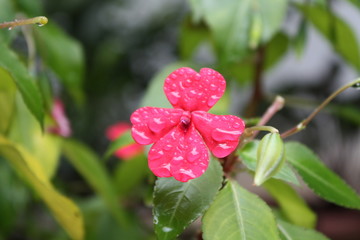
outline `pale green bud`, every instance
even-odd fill
[[[257,164],[254,181],[255,185],[260,185],[273,176],[279,172],[285,161],[285,151],[284,144],[281,138],[279,133],[269,133],[263,137],[259,144],[257,152]]]

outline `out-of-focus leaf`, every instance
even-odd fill
[[[301,226],[311,228],[315,227],[316,221],[316,214],[311,210],[303,199],[297,194],[295,190],[285,183],[281,181],[274,179],[270,179],[272,180],[267,181],[263,186],[271,195],[277,202],[280,208],[282,214],[292,223]]]
[[[153,210],[155,230],[158,238],[164,240],[176,238],[188,225],[204,213],[214,199],[215,196],[221,186],[222,178],[222,170],[218,161],[212,158],[208,168],[204,174],[198,178],[185,182],[180,182],[172,178],[159,178],[156,182],[154,193],[154,206]]]
[[[343,57],[345,61],[346,61],[358,70],[360,70],[360,55],[359,42],[356,37],[354,33],[347,23],[334,13],[329,11],[320,6],[314,6],[302,5],[298,4],[297,7],[303,14],[326,39],[329,40],[333,47],[336,52]]]
[[[0,136],[0,155],[4,157],[21,177],[27,182],[47,205],[56,219],[73,239],[78,240],[82,240],[84,235],[83,230],[83,221],[81,212],[75,204],[70,200],[55,190],[49,180],[40,164],[33,157],[30,153],[20,146]]]
[[[360,110],[358,106],[354,105],[343,105],[345,104],[338,105],[332,104],[328,107],[333,114],[337,115],[345,120],[355,124],[360,125]]]
[[[16,222],[23,214],[25,210],[26,204],[29,199],[29,191],[23,183],[11,168],[7,161],[0,156],[0,183],[1,181],[0,190],[0,213],[1,211],[0,220],[0,228],[1,230],[0,237],[4,235],[4,239],[8,239],[8,234],[11,234],[11,232],[16,226]]]
[[[0,0],[0,23],[11,21],[13,21],[15,16],[15,8],[14,10],[13,2],[8,0]],[[0,42],[3,41],[6,43],[10,42],[11,39],[16,35],[16,31],[8,31],[5,29],[0,29]],[[2,57],[0,54],[0,58]]]
[[[233,181],[229,181],[216,197],[212,204],[205,214],[202,220],[203,224],[203,238],[206,240],[239,240],[250,239],[275,240],[279,238],[274,217],[270,209],[263,200],[262,200],[256,195],[249,192]]]
[[[279,228],[281,239],[284,240],[302,240],[306,239],[317,240],[329,240],[329,239],[319,232],[316,231],[312,229],[307,229],[299,226],[293,225],[284,221],[280,220],[277,220],[278,230]]]
[[[352,4],[360,9],[360,1],[358,0],[348,0],[351,4],[352,2]]]
[[[120,206],[117,199],[117,196],[109,175],[103,165],[101,164],[99,159],[93,151],[83,144],[74,140],[67,139],[64,143],[63,146],[64,153],[67,158],[72,164],[87,181],[93,188],[104,200],[110,211],[121,226],[127,226],[128,222],[125,212]]]
[[[294,37],[292,41],[297,57],[299,57],[300,58],[304,50],[306,42],[308,26],[308,22],[304,20],[301,23],[297,33]]]
[[[125,196],[129,194],[144,178],[148,172],[148,167],[147,160],[144,155],[140,155],[131,159],[121,162],[115,170],[114,177],[114,182],[117,193],[121,196]]]
[[[296,169],[305,182],[316,194],[325,199],[338,205],[350,208],[360,209],[360,198],[358,194],[337,175],[325,166],[312,151],[305,146],[297,142],[288,142],[286,145],[286,156],[288,160]]]
[[[199,23],[198,25],[194,25],[190,19],[191,18],[186,18],[183,22],[181,27],[180,44],[180,54],[182,58],[182,59],[186,60],[191,59],[196,51],[196,50],[202,42],[204,42],[210,39],[210,36],[209,31],[204,24]]]
[[[7,71],[16,84],[23,98],[25,103],[31,112],[43,128],[44,116],[44,103],[41,95],[39,90],[35,84],[34,80],[28,73],[26,68],[20,61],[13,51],[10,50],[5,44],[0,41],[0,66],[3,70]]]
[[[217,48],[218,49],[221,62],[231,62],[239,60],[245,56],[249,47],[249,33],[251,28],[254,15],[258,15],[261,27],[259,34],[259,39],[260,43],[265,43],[270,40],[275,33],[279,31],[286,12],[288,1],[284,0],[266,1],[268,0],[244,0],[240,1],[236,0],[226,0],[222,1],[214,0],[205,0],[198,2],[196,9],[202,8],[201,14],[199,16],[203,15],[203,17],[213,33]]]
[[[12,125],[10,131],[9,138],[13,141],[22,146],[29,152],[31,152],[35,159],[41,164],[46,175],[50,180],[55,173],[58,166],[60,151],[61,138],[47,132],[43,132],[39,125],[37,124],[35,119],[28,110],[25,105],[21,98],[18,97],[16,100],[16,111],[13,117]]]
[[[245,166],[252,171],[255,171],[257,163],[257,151],[259,143],[259,142],[260,141],[256,140],[247,144],[241,149],[238,152]],[[280,170],[273,178],[283,180],[296,185],[299,185],[299,183],[295,173],[294,172],[289,166],[288,164],[284,164],[284,165]]]
[[[200,22],[201,18],[202,18],[204,13],[203,12],[202,1],[196,0],[189,0],[189,4],[192,10],[193,14],[193,22],[197,24],[198,23]]]
[[[24,12],[29,16],[37,16],[42,15],[43,11],[44,13],[43,6],[43,1],[39,0],[34,0],[30,1],[26,0],[18,0],[14,1],[16,2],[19,12],[20,10]]]
[[[35,28],[34,34],[39,52],[44,60],[44,63],[48,65],[57,75],[73,98],[79,103],[83,103],[84,97],[83,91],[82,89],[84,73],[84,59],[82,47],[77,41],[66,34],[56,25],[50,22],[45,27],[39,28]]]
[[[0,110],[1,114],[0,121],[0,134],[5,134],[10,126],[11,120],[13,116],[15,108],[15,104],[16,86],[9,74],[4,69],[0,68]]]
[[[289,43],[289,38],[285,34],[280,32],[273,37],[265,46],[264,69],[269,70],[279,62],[286,53],[288,49]],[[228,64],[225,71],[235,76],[237,80],[240,84],[246,84],[254,79],[254,69],[256,58],[254,54],[248,56],[241,61],[236,63],[232,63]]]

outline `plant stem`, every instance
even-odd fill
[[[48,19],[47,18],[43,16],[38,16],[40,17],[35,17],[33,18],[16,20],[8,22],[0,23],[0,29],[3,28],[7,28],[10,30],[15,27],[25,25],[32,24],[36,24],[40,26],[41,26],[45,25],[48,21]]]
[[[360,78],[343,86],[337,90],[333,93],[318,106],[310,115],[299,123],[299,124],[292,128],[281,134],[281,137],[284,138],[288,137],[306,128],[306,127],[319,112],[334,99],[334,98],[347,89],[351,87],[355,87],[357,88],[360,84]]]

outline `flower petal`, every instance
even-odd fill
[[[205,112],[201,111],[197,111],[192,113],[192,120],[196,128],[200,133],[210,150],[216,157],[221,158],[228,156],[231,152],[235,150],[239,142],[239,138],[243,132],[245,128],[245,124],[243,120],[238,117],[231,115],[215,115]]]
[[[186,182],[191,179],[196,178],[202,175],[208,167],[209,159],[208,150],[199,133],[195,130],[193,124],[186,132],[179,127],[175,128],[153,145],[150,150],[148,155],[149,163],[149,167],[156,176],[161,177],[168,177],[172,176],[179,181]]]
[[[134,139],[137,143],[145,145],[150,144],[156,141],[162,137],[169,132],[172,128],[178,124],[182,115],[183,110],[179,109],[170,109],[150,107],[143,107],[138,109],[131,115],[130,120],[133,125],[132,130],[132,135]]]
[[[169,101],[174,108],[180,108],[187,111],[194,111],[199,110],[208,111],[222,96],[226,87],[226,82],[221,74],[212,69],[206,68],[201,69],[199,73],[190,68],[183,67],[176,70],[166,78],[164,86],[164,91]]]

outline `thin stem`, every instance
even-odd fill
[[[3,28],[7,28],[10,30],[15,27],[20,26],[31,24],[36,24],[40,26],[47,24],[48,20],[47,18],[43,16],[38,16],[40,17],[35,17],[33,18],[16,20],[8,22],[0,23],[0,29]]]
[[[284,138],[288,137],[306,128],[306,127],[319,112],[334,99],[334,98],[347,89],[351,87],[357,87],[360,83],[360,78],[345,85],[337,90],[333,93],[318,106],[310,115],[299,123],[299,124],[292,128],[281,134],[281,137]]]
[[[277,95],[275,99],[269,108],[266,111],[259,122],[258,122],[257,126],[262,126],[266,124],[277,112],[283,108],[284,104],[285,101],[283,97]],[[251,139],[255,138],[259,132],[260,131],[254,131],[252,136]]]

